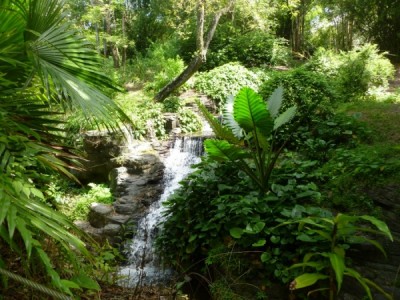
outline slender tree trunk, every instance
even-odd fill
[[[108,53],[107,49],[108,45],[107,44],[107,40],[105,36],[103,39],[103,54],[106,59],[108,57]],[[107,33],[107,19],[105,16],[103,19],[103,29],[104,33]]]
[[[100,54],[101,54],[100,45],[100,39],[99,28],[99,24],[96,22],[94,26],[95,26],[95,30],[96,44],[96,49],[99,53]],[[91,6],[94,6],[98,4],[96,3],[92,0],[90,2]]]
[[[225,14],[230,11],[233,7],[235,0],[231,0],[227,6],[215,13],[206,37],[204,32],[205,10],[206,0],[198,0],[197,7],[197,37],[196,35],[197,49],[196,54],[191,61],[185,70],[177,77],[158,92],[154,99],[159,102],[163,101],[166,98],[173,92],[185,83],[201,66],[205,62],[208,49],[211,41],[213,37],[221,16]]]
[[[125,45],[126,31],[126,11],[123,11],[122,18],[122,34],[123,40],[122,57],[122,66],[124,69],[126,65],[127,49],[127,47],[129,46]]]

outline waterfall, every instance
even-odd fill
[[[122,268],[119,273],[123,277],[119,283],[121,286],[132,287],[137,286],[142,284],[147,285],[161,283],[172,274],[171,270],[164,270],[160,267],[160,263],[155,255],[153,245],[154,240],[157,230],[157,225],[162,219],[162,213],[164,209],[162,204],[179,186],[179,182],[192,172],[191,165],[199,162],[203,151],[202,137],[178,137],[174,142],[169,154],[164,160],[165,168],[163,181],[164,185],[164,190],[158,201],[157,201],[150,206],[148,214],[144,218],[139,221],[136,234],[133,239],[128,248],[128,259],[129,265]]]

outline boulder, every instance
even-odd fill
[[[107,217],[113,213],[114,211],[113,207],[111,205],[96,203],[92,203],[90,207],[90,210],[88,216],[88,220],[91,225],[96,228],[101,228],[105,226],[108,222],[108,221]]]

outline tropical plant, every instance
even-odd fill
[[[230,97],[224,110],[223,119],[223,126],[207,111],[205,107],[198,102],[201,111],[213,129],[217,137],[223,138],[222,140],[212,139],[205,140],[205,149],[209,157],[218,161],[231,161],[241,170],[247,174],[258,188],[260,195],[264,195],[269,189],[269,180],[277,160],[284,146],[281,146],[277,151],[274,141],[274,132],[293,118],[296,112],[296,106],[292,106],[278,116],[282,103],[283,88],[276,89],[266,104],[259,94],[246,87],[239,91],[235,98]]]
[[[379,51],[377,45],[371,44],[366,44],[361,47],[356,48],[352,51],[336,53],[330,50],[319,49],[304,68],[313,70],[325,77],[329,78],[340,100],[348,102],[370,95],[374,95],[380,89],[386,89],[395,71],[393,66],[387,57],[387,53]]]
[[[317,287],[317,289],[309,291],[308,294],[319,292],[329,291],[329,300],[337,299],[337,296],[341,289],[345,276],[353,278],[358,281],[365,291],[369,299],[373,299],[370,288],[372,287],[377,290],[388,299],[394,299],[375,283],[369,279],[364,277],[357,271],[353,268],[351,268],[346,260],[346,251],[352,246],[359,244],[370,244],[374,246],[378,249],[386,256],[385,252],[380,243],[374,239],[368,236],[372,234],[384,235],[392,241],[393,239],[389,229],[385,223],[371,216],[366,215],[360,216],[352,216],[338,213],[336,216],[328,217],[309,217],[289,222],[286,222],[281,225],[286,225],[296,223],[300,232],[296,239],[315,246],[314,251],[308,252],[304,255],[302,262],[294,264],[289,268],[302,268],[304,273],[296,277],[290,284],[290,289],[295,290],[308,287],[313,286],[320,280],[328,280],[328,287]],[[311,274],[311,270],[315,270]]]
[[[81,232],[70,220],[47,205],[46,200],[40,189],[50,171],[55,171],[74,178],[69,171],[77,157],[70,149],[64,146],[60,121],[55,117],[70,107],[77,107],[83,110],[88,118],[97,124],[102,123],[110,129],[118,126],[116,120],[127,120],[122,111],[105,95],[97,88],[114,88],[108,78],[100,74],[96,69],[101,66],[101,61],[88,43],[65,21],[63,13],[64,1],[50,0],[2,1],[0,5],[0,115],[0,264],[4,269],[12,265],[7,253],[15,252],[20,256],[26,276],[42,272],[47,274],[46,282],[50,279],[53,286],[67,294],[72,295],[72,289],[88,288],[98,290],[100,286],[79,268],[78,252],[88,259],[92,258],[84,243],[93,241]],[[50,253],[46,252],[50,243],[65,253],[67,260],[62,263],[52,261]]]
[[[297,119],[301,118],[303,123],[309,124],[313,118],[314,119],[318,117],[323,119],[331,115],[335,104],[336,98],[335,92],[326,79],[324,75],[304,69],[303,66],[286,72],[275,72],[270,74],[270,79],[266,81],[260,86],[259,93],[264,98],[268,97],[277,87],[282,86],[284,90],[283,98],[284,100],[282,108],[287,108],[288,106],[297,105],[298,108]]]
[[[202,124],[201,120],[198,115],[191,110],[187,108],[182,108],[178,110],[178,116],[179,126],[181,129],[183,133],[187,133],[200,132],[202,128]]]
[[[262,82],[263,78],[256,73],[244,67],[238,63],[229,63],[216,68],[210,71],[199,74],[196,78],[195,85],[196,90],[200,91],[213,99],[216,103],[218,105],[222,107],[225,103],[226,99],[231,95],[236,95],[240,89],[246,86],[251,88],[257,91]]]

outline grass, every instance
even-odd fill
[[[367,123],[373,132],[373,136],[374,144],[387,144],[390,146],[400,145],[400,102],[395,103],[371,101],[361,101],[359,102],[351,103],[342,105],[338,110],[348,114],[358,116],[359,120]]]
[[[367,141],[363,141],[355,148],[346,150],[341,152],[337,151],[335,155],[321,170],[326,174],[330,174],[331,178],[324,188],[326,192],[331,194],[330,199],[338,208],[360,213],[365,213],[377,215],[381,214],[380,209],[375,201],[390,196],[384,194],[387,187],[395,186],[399,187],[396,197],[400,199],[400,102],[395,103],[371,101],[362,101],[340,105],[338,111],[350,115],[357,116],[360,121],[365,123],[371,133],[371,138]]]

